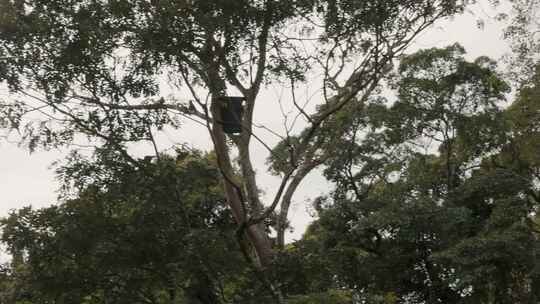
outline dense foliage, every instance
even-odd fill
[[[540,299],[539,241],[540,165],[540,79],[534,14],[525,9],[538,0],[513,1],[518,15],[505,34],[513,41],[516,71],[527,71],[512,79],[503,77],[492,58],[482,57],[469,61],[460,45],[427,49],[405,56],[405,50],[418,35],[436,21],[463,11],[470,1],[380,0],[355,1],[137,0],[0,0],[0,84],[8,93],[0,98],[0,127],[31,150],[64,146],[75,149],[56,172],[63,185],[58,204],[44,209],[22,208],[2,220],[2,239],[13,259],[0,269],[0,304],[145,303],[151,304],[282,303],[537,303]],[[335,188],[313,202],[317,217],[300,241],[285,244],[289,209],[304,178],[319,167]],[[159,151],[157,133],[180,129],[185,117],[203,126],[214,148],[209,154],[181,147],[172,155]],[[283,113],[284,134],[256,123],[254,114],[261,90],[276,85],[290,91],[289,113],[282,102],[270,105]],[[270,198],[262,195],[252,158],[253,138],[267,150],[269,170],[281,180]],[[244,98],[241,133],[227,135],[222,128],[222,96],[234,94]],[[145,142],[155,150],[155,155],[142,158],[133,155],[133,145]],[[300,86],[311,86],[318,94],[299,99]],[[267,143],[258,131],[266,131],[280,139]],[[79,144],[91,147],[92,153],[76,152]],[[511,85],[518,81],[516,96],[509,100]]]
[[[540,202],[540,116],[540,68],[531,80],[535,85],[521,89],[511,104],[505,105],[505,94],[510,89],[489,58],[481,57],[471,62],[464,59],[464,49],[457,44],[441,49],[426,49],[404,57],[390,81],[398,97],[393,103],[375,95],[360,108],[352,108],[328,122],[347,130],[334,139],[339,145],[325,147],[334,153],[325,162],[325,176],[336,185],[334,190],[313,203],[319,218],[309,226],[302,240],[286,245],[273,259],[271,270],[265,277],[251,267],[245,244],[240,238],[219,186],[219,174],[214,156],[182,150],[174,157],[162,155],[158,160],[144,159],[135,167],[113,150],[102,150],[92,162],[76,154],[57,172],[75,197],[55,206],[39,210],[21,209],[3,220],[3,239],[14,256],[12,265],[3,272],[2,291],[6,298],[23,303],[242,303],[272,301],[266,280],[277,281],[287,303],[536,303],[540,298],[540,232],[540,224],[536,215]]]
[[[349,150],[330,159],[325,174],[337,184],[333,193],[318,200],[316,206],[320,218],[311,225],[302,241],[296,245],[309,250],[298,254],[304,259],[311,260],[313,253],[329,274],[334,286],[352,291],[367,303],[536,303],[540,298],[540,273],[538,269],[540,243],[537,214],[540,201],[540,169],[538,161],[540,137],[538,109],[540,104],[538,73],[533,78],[535,86],[521,90],[513,103],[507,108],[503,107],[504,93],[509,88],[494,70],[494,62],[482,57],[470,63],[464,60],[462,47],[456,45],[443,49],[428,49],[403,58],[394,79],[398,94],[398,100],[387,108],[377,102],[370,105],[376,110],[371,117],[352,114],[359,124],[370,124],[373,128],[370,134],[362,135],[353,127],[341,145]],[[367,143],[355,139],[362,136],[372,137]]]
[[[249,291],[243,289],[244,280],[252,279],[236,242],[234,222],[225,206],[218,179],[218,172],[211,157],[189,152],[179,152],[176,158],[164,157],[157,161],[144,163],[143,169],[138,169],[109,157],[89,165],[81,161],[74,161],[66,174],[88,174],[93,172],[97,179],[86,185],[76,197],[56,206],[37,210],[26,208],[18,210],[2,221],[3,231],[2,238],[15,258],[12,263],[11,276],[15,284],[14,293],[4,299],[10,303],[91,303],[217,303],[222,299],[250,298]],[[258,287],[250,284],[249,289]]]

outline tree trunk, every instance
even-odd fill
[[[243,197],[241,183],[235,179],[234,171],[232,167],[229,155],[229,150],[227,146],[225,134],[220,123],[221,119],[220,106],[218,99],[214,98],[211,105],[211,109],[213,120],[212,130],[211,130],[219,166],[224,180],[223,183],[226,197],[229,205],[233,213],[234,218],[239,225],[243,225],[246,221],[248,216],[246,202]],[[258,261],[262,268],[266,268],[271,262],[273,255],[273,251],[269,237],[260,225],[251,225],[246,228],[246,234],[250,242],[253,246],[257,255]]]

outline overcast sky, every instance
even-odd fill
[[[9,211],[28,205],[36,207],[43,207],[55,202],[56,195],[55,191],[58,185],[50,168],[52,162],[61,158],[63,154],[61,151],[39,151],[31,154],[26,150],[17,147],[13,144],[0,141],[0,216],[7,215]],[[409,52],[417,49],[437,46],[442,47],[458,41],[467,51],[469,60],[484,54],[497,60],[508,51],[507,45],[502,39],[502,25],[489,19],[497,13],[486,3],[473,6],[474,15],[470,13],[440,22],[431,29],[420,36]],[[294,204],[291,211],[291,222],[296,229],[289,238],[299,238],[303,230],[310,219],[307,213],[306,201],[329,190],[329,186],[318,174],[313,174],[301,186],[294,199]],[[210,146],[210,142],[204,129],[189,124],[179,133],[171,133],[161,137],[161,148],[166,148],[174,142],[188,142],[204,150]],[[270,89],[264,92],[259,106],[256,110],[255,116],[256,122],[277,128],[281,127],[280,114],[276,113],[275,104],[264,100],[276,98],[275,90]],[[253,159],[256,165],[262,190],[268,194],[273,192],[277,184],[277,180],[265,173],[265,159],[267,155],[260,146],[255,146],[253,152]],[[484,19],[485,23],[484,29],[477,28],[477,19]]]

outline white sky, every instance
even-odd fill
[[[11,210],[30,205],[37,207],[43,207],[55,202],[56,195],[55,191],[58,186],[52,171],[49,167],[52,162],[61,158],[63,153],[59,151],[37,152],[30,155],[28,151],[5,142],[0,142],[0,216],[5,216]],[[502,39],[502,25],[489,19],[497,13],[487,4],[483,2],[473,7],[474,15],[470,13],[441,22],[421,36],[409,52],[419,48],[442,47],[458,41],[467,51],[469,60],[482,55],[487,55],[494,59],[498,59],[508,51],[508,46]],[[291,222],[295,229],[294,233],[290,234],[289,239],[295,239],[300,238],[303,231],[311,219],[306,212],[310,204],[305,201],[329,190],[329,186],[319,174],[312,174],[299,188],[294,198],[294,203],[291,209]],[[188,124],[182,131],[163,137],[163,148],[171,143],[178,136],[178,142],[188,142],[200,148],[208,148],[210,143],[205,130]],[[270,89],[263,93],[263,98],[255,114],[255,121],[279,129],[281,125],[280,114],[275,108],[275,103],[268,102],[265,106],[265,99],[275,99],[275,92]],[[260,145],[256,145],[253,150],[252,158],[258,170],[259,180],[259,186],[267,193],[274,193],[278,180],[266,174],[265,161],[267,155]],[[484,19],[486,23],[483,30],[477,28],[476,22],[479,18]]]

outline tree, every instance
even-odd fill
[[[271,1],[152,1],[124,0],[83,2],[66,0],[28,2],[1,0],[2,21],[0,28],[0,78],[13,94],[2,106],[4,127],[21,130],[30,150],[40,146],[55,146],[72,143],[81,134],[99,140],[102,145],[118,151],[135,165],[125,146],[130,142],[153,139],[152,132],[168,126],[178,127],[178,119],[184,115],[197,120],[207,127],[214,145],[228,203],[238,225],[240,234],[245,234],[255,251],[257,265],[263,270],[271,264],[274,250],[263,223],[280,206],[276,227],[279,245],[283,247],[288,211],[293,194],[306,175],[327,160],[322,145],[331,145],[327,123],[349,105],[361,106],[377,88],[393,61],[418,34],[438,19],[460,12],[465,5],[458,1]],[[309,75],[321,71],[324,75],[320,85],[323,93],[314,111],[310,113],[294,97],[292,103],[307,127],[293,136],[288,128],[279,150],[271,150],[272,159],[283,159],[288,164],[275,171],[283,178],[274,198],[267,203],[262,202],[250,155],[251,139],[261,139],[254,132],[253,112],[262,86],[273,83],[290,84],[293,97],[298,84],[311,80]],[[221,127],[220,97],[234,90],[246,99],[241,135],[225,135]],[[178,90],[174,99],[164,96],[158,82],[167,74],[192,95],[191,102],[180,102]],[[230,155],[232,146],[238,151],[240,172],[235,172]]]
[[[503,109],[504,94],[509,88],[496,71],[492,61],[482,56],[471,63],[464,59],[464,49],[457,44],[443,49],[427,49],[404,57],[393,80],[398,99],[387,108],[377,98],[373,99],[365,116],[350,111],[350,131],[341,140],[328,164],[325,174],[336,184],[331,196],[319,198],[315,205],[320,218],[311,225],[298,247],[306,249],[302,256],[321,256],[319,268],[334,274],[334,287],[350,290],[358,297],[370,303],[534,303],[538,300],[537,290],[538,274],[536,270],[539,240],[534,215],[538,207],[537,145],[538,135],[536,108],[538,97],[535,93],[536,87],[522,90],[510,108]],[[366,125],[371,127],[371,134],[362,134]],[[309,266],[309,259],[302,263]]]
[[[540,58],[540,39],[538,36],[540,28],[539,18],[540,8],[540,2],[536,0],[520,0],[518,1],[512,1],[512,7],[513,9],[509,25],[505,28],[505,37],[510,43],[512,52],[509,56],[509,73],[513,80],[519,85],[534,85],[531,81]],[[507,15],[501,13],[502,19],[508,19]]]
[[[142,169],[134,167],[115,155],[103,155],[96,163],[74,158],[69,166],[65,166],[61,171],[66,180],[81,181],[80,176],[87,176],[90,172],[94,179],[76,185],[79,190],[73,198],[58,205],[37,210],[22,208],[2,221],[2,239],[14,255],[22,254],[18,264],[11,267],[9,278],[19,283],[20,288],[13,300],[34,303],[152,303],[225,303],[238,302],[251,303],[253,297],[263,302],[268,293],[261,285],[244,283],[255,276],[244,260],[235,238],[235,225],[230,212],[224,204],[225,199],[219,185],[219,171],[215,168],[215,157],[198,152],[180,151],[175,158],[162,155],[161,160],[146,163]]]

